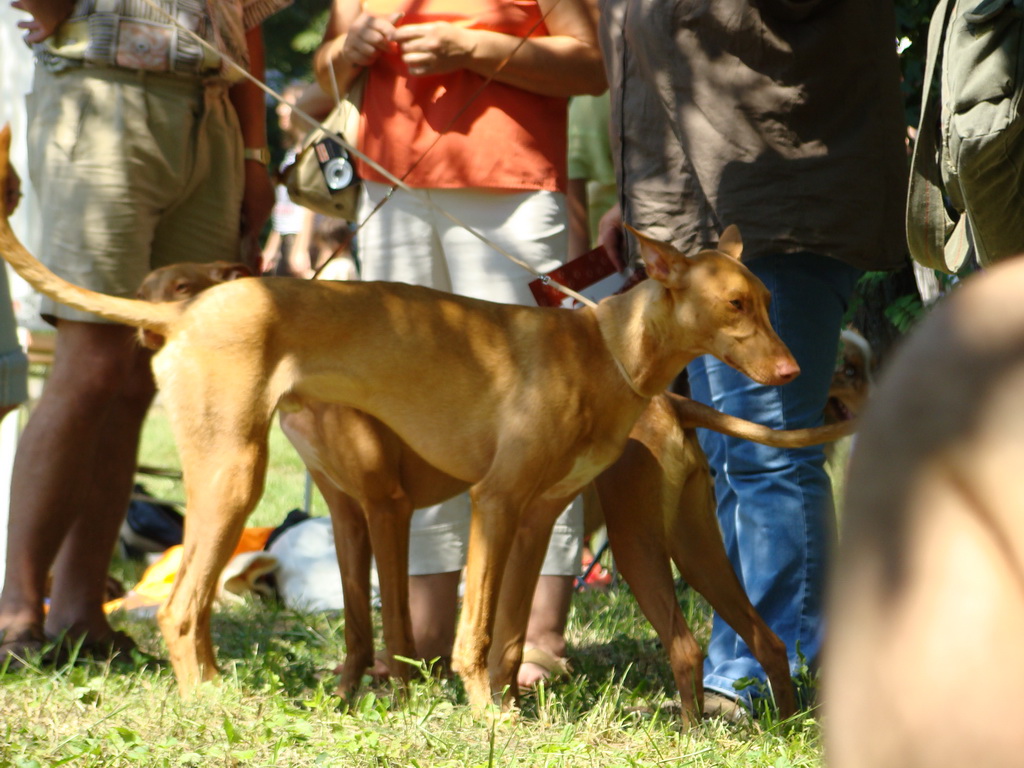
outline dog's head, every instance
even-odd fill
[[[243,277],[252,277],[252,272],[244,264],[218,261],[209,263],[183,263],[162,267],[151,272],[143,281],[136,294],[137,298],[153,302],[173,302],[187,300],[214,285]],[[140,329],[139,334],[140,343],[147,348],[155,350],[163,346],[164,338],[154,332]]]
[[[831,424],[856,418],[865,405],[873,383],[873,353],[870,345],[863,336],[851,328],[843,329],[840,339],[840,353],[832,380],[825,409],[825,424]]]
[[[647,237],[630,228],[641,244],[640,250],[648,275],[668,289],[674,303],[675,323],[687,329],[700,353],[713,355],[761,384],[778,385],[787,383],[799,374],[799,367],[786,346],[771,326],[768,314],[770,295],[763,283],[740,261],[742,242],[738,228],[733,224],[722,233],[718,246],[689,257],[670,245]]]

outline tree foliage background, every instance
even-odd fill
[[[862,332],[871,343],[878,362],[884,362],[893,345],[920,317],[924,311],[908,253],[904,268],[894,272],[871,272],[866,274],[859,284],[851,306],[850,317],[852,324]],[[903,80],[902,85],[907,126],[916,128],[919,122],[921,93],[925,61],[928,25],[936,0],[896,0],[895,5],[897,25],[896,40],[899,47]]]
[[[267,19],[263,26],[268,70],[268,84],[275,88],[294,80],[311,80],[311,55],[320,42],[325,28],[330,5],[329,0],[294,0],[292,5]]]
[[[906,268],[892,273],[868,273],[860,283],[850,313],[852,321],[871,341],[879,358],[884,359],[892,344],[919,318],[923,310],[908,257]],[[268,84],[278,90],[291,81],[311,79],[311,55],[322,38],[329,8],[329,0],[295,0],[292,6],[270,18],[264,25],[268,67]],[[897,24],[893,40],[900,46],[907,125],[916,127],[918,122],[928,23],[936,0],[895,0]],[[277,123],[272,104],[268,104],[268,116],[272,145],[278,141]]]

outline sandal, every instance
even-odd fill
[[[99,662],[112,662],[118,664],[133,664],[141,662],[156,662],[160,660],[141,650],[133,639],[124,631],[114,630],[108,635],[96,638],[88,634],[82,635],[63,634],[51,640],[64,658],[78,662],[94,661]]]
[[[92,638],[87,634],[82,639],[78,651],[78,657],[100,660],[113,659],[120,655],[129,660],[133,653],[140,652],[136,643],[128,634],[118,630],[114,630],[111,635],[100,638]],[[75,639],[71,639],[73,643]]]
[[[5,667],[10,670],[23,668],[38,660],[43,664],[51,664],[56,654],[51,642],[47,640],[41,631],[34,628],[30,628],[16,633],[4,632],[0,641],[0,668]]]
[[[738,700],[713,690],[706,690],[704,694],[703,716],[707,719],[717,718],[729,723],[739,723],[751,719],[751,712]]]
[[[568,659],[556,656],[539,647],[524,648],[521,664],[533,664],[541,668],[544,672],[543,681],[547,683],[554,681],[568,678],[572,673],[572,668]],[[519,686],[525,688],[529,688],[534,686]]]

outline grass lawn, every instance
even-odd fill
[[[214,616],[213,635],[224,677],[182,700],[168,665],[154,663],[111,667],[97,664],[13,671],[0,675],[0,767],[13,766],[493,766],[764,766],[774,768],[821,765],[819,727],[813,713],[803,713],[787,724],[767,718],[752,724],[705,723],[684,734],[670,705],[676,694],[664,653],[627,587],[621,585],[606,593],[584,593],[575,598],[568,631],[573,678],[526,696],[519,714],[491,724],[472,718],[459,681],[418,680],[403,695],[387,684],[369,688],[350,705],[333,696],[330,670],[343,656],[342,620],[338,615],[298,613],[255,600],[221,609]],[[267,492],[249,524],[274,525],[303,501],[305,471],[295,454],[275,427]],[[141,462],[159,466],[175,466],[174,448],[158,407],[147,424]],[[159,658],[166,652],[152,620],[119,616],[114,621]],[[678,595],[701,641],[706,642],[709,626],[706,604],[682,587]],[[157,497],[181,499],[180,483],[146,476],[143,481]],[[319,497],[313,507],[315,514],[327,513]],[[132,567],[120,563],[117,572],[131,574]]]

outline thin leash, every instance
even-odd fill
[[[372,216],[391,195],[397,187],[419,199],[424,205],[466,231],[503,256],[535,276],[545,284],[549,285],[584,305],[592,307],[596,306],[595,302],[536,270],[481,233],[464,223],[427,196],[423,195],[356,148],[343,137],[325,126],[300,108],[290,102],[224,53],[194,32],[181,24],[177,18],[152,0],[142,0],[149,6],[205,49],[219,57],[221,61],[250,81],[277,102],[288,105],[290,109],[312,125],[317,126],[385,178],[393,185],[389,193],[370,214]],[[523,38],[472,98],[476,97],[528,38]],[[452,120],[458,119],[468,107],[468,102]],[[440,137],[425,150],[431,150]],[[537,23],[538,26],[546,17],[545,13]]]

